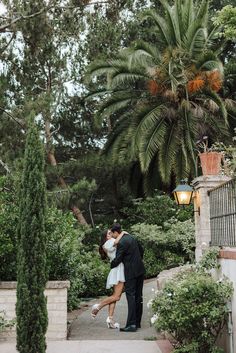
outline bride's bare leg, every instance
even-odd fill
[[[118,284],[114,286],[113,290],[113,294],[110,296],[106,298],[100,303],[99,304],[99,310],[100,310],[105,306],[120,300],[120,298],[122,294],[124,286],[124,284],[123,282],[119,282]]]
[[[112,302],[114,303],[109,304],[108,312],[108,316],[110,317],[114,317],[113,316],[115,310],[116,302]]]

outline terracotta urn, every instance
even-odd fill
[[[210,152],[204,152],[199,154],[200,161],[203,175],[219,175],[221,171],[221,164],[222,158],[223,156],[221,152],[217,152],[214,151]]]

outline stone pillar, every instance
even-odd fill
[[[210,209],[208,191],[231,179],[230,177],[219,175],[207,175],[205,176],[201,176],[196,178],[192,181],[192,185],[196,193],[194,199],[195,221],[195,233],[196,245],[195,258],[198,263],[205,249],[209,247],[211,239],[210,224]],[[196,211],[199,209],[200,210],[200,214]]]

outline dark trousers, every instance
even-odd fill
[[[143,289],[144,275],[142,275],[136,278],[130,279],[128,279],[125,283],[125,288],[126,296],[128,304],[128,314],[126,326],[133,325],[140,327],[141,320],[143,311]]]

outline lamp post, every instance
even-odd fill
[[[181,180],[181,183],[174,189],[173,193],[177,204],[180,205],[189,205],[191,202],[192,197],[194,192],[192,187],[187,184],[187,180]]]
[[[195,208],[194,212],[197,212],[200,217],[200,198],[199,193],[194,190],[191,186],[187,184],[187,180],[185,179],[180,181],[182,182],[174,189],[173,193],[177,204],[180,205],[189,205],[191,202],[193,197],[194,199],[195,197]]]

